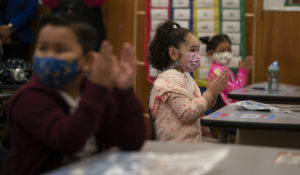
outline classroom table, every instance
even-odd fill
[[[228,97],[233,99],[246,100],[254,100],[265,103],[269,103],[288,104],[300,104],[300,86],[293,85],[280,83],[279,85],[279,89],[276,91],[271,91],[267,89],[267,82],[262,82],[260,83],[256,83],[234,91],[228,93]]]
[[[81,174],[90,175],[107,174],[111,175],[124,174],[132,175],[143,174],[136,172],[144,168],[144,174],[153,174],[157,175],[164,174],[162,171],[170,167],[176,167],[179,170],[168,174],[182,174],[181,171],[182,161],[190,162],[195,161],[185,170],[207,168],[205,175],[263,175],[267,174],[276,175],[281,175],[285,174],[292,175],[298,175],[300,171],[300,166],[299,162],[300,156],[300,150],[292,149],[285,149],[265,147],[231,145],[204,143],[168,143],[151,141],[147,141],[143,147],[141,152],[132,152],[112,151],[106,152],[84,160],[47,173],[49,175],[76,175]],[[146,154],[153,158],[152,161],[157,160],[158,164],[154,162],[150,168],[141,163],[141,157]],[[220,157],[219,153],[222,153],[223,157],[214,163],[214,167],[207,164],[217,157]],[[185,157],[175,157],[171,160],[164,161],[163,156],[179,156],[185,154]],[[291,161],[291,156],[288,162],[285,155],[289,154],[293,156],[294,161]],[[194,174],[201,174],[201,171],[198,171]],[[124,169],[131,173],[124,173]],[[205,157],[209,154],[214,157]],[[161,161],[166,164],[161,165]],[[132,157],[134,153],[136,157]],[[168,170],[172,172],[172,168]],[[198,162],[200,165],[196,166]],[[184,173],[185,175],[189,173]]]
[[[219,135],[219,142],[226,143],[227,137],[228,128],[238,128],[237,143],[242,144],[259,145],[272,146],[294,148],[300,148],[300,105],[282,104],[270,104],[276,107],[280,108],[284,110],[289,109],[296,110],[291,112],[279,112],[257,111],[248,110],[242,109],[238,106],[233,103],[228,105],[201,119],[201,125],[206,126],[214,127],[218,127]]]

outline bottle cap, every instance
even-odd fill
[[[270,70],[279,70],[278,62],[276,61],[275,61],[267,68]]]

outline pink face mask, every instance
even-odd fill
[[[181,51],[176,49],[178,51],[183,54],[187,56],[187,60],[185,64],[182,65],[182,69],[187,72],[195,72],[200,65],[200,58],[201,60],[200,53],[198,52],[193,52],[186,54],[182,52]]]

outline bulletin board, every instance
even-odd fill
[[[198,38],[202,36],[212,36],[216,34],[223,33],[228,35],[232,42],[232,51],[234,56],[229,66],[234,72],[237,72],[238,63],[245,58],[245,0],[146,0],[146,26],[144,52],[146,76],[149,82],[153,82],[155,76],[157,75],[158,71],[153,68],[147,61],[149,44],[155,33],[155,31],[158,25],[167,19],[171,19],[181,25],[181,27],[187,28],[193,32]],[[212,62],[207,56],[206,51],[206,44],[200,43],[201,65],[193,74],[195,82],[201,87],[207,87],[207,82],[208,72]]]

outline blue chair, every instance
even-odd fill
[[[207,115],[208,115],[215,111],[217,109],[224,107],[225,105],[220,95],[219,95],[217,99],[215,107],[212,108],[207,110],[208,111],[204,114]],[[202,95],[206,90],[208,88],[204,87],[199,87],[201,92]]]
[[[210,114],[216,110],[221,108],[225,106],[225,105],[220,95],[219,95],[217,99],[215,107],[212,108],[207,110],[207,113],[206,111],[205,115],[209,115]],[[236,130],[238,129],[234,128],[228,128],[227,138],[228,142],[227,140],[228,143],[231,136],[235,136],[236,134]],[[207,88],[205,87],[199,87],[202,94],[206,91]],[[209,129],[212,131],[212,128]]]

